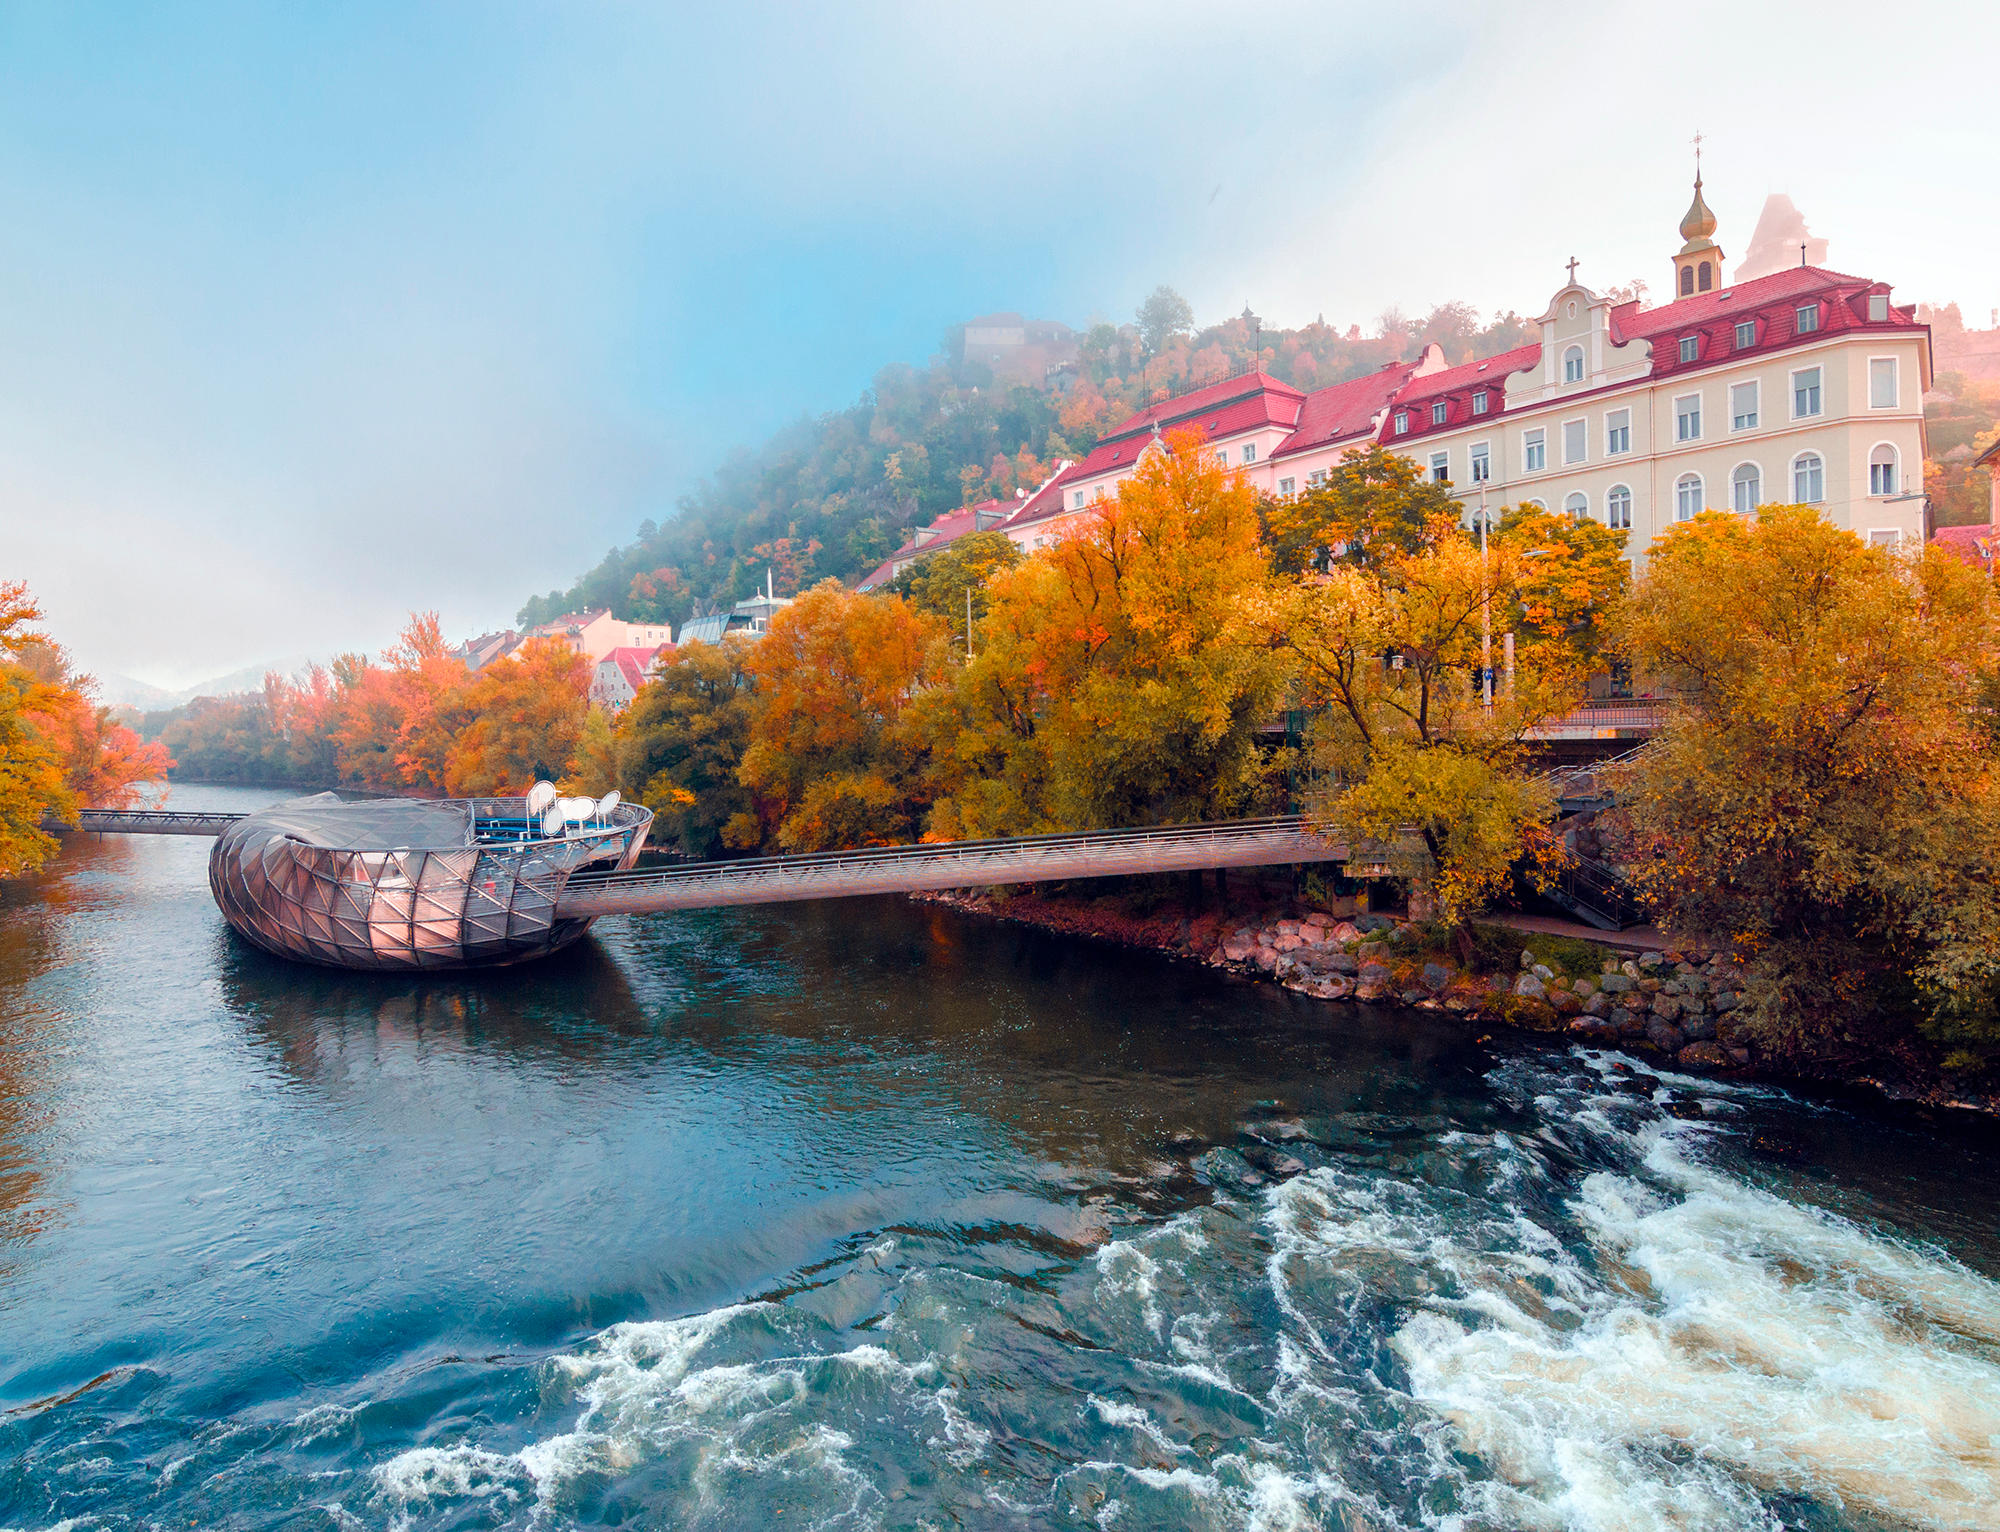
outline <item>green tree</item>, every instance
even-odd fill
[[[1194,330],[1194,316],[1191,306],[1185,298],[1168,286],[1160,285],[1140,305],[1135,316],[1146,353],[1150,356],[1159,354],[1171,340],[1187,335]]]
[[[2000,789],[1993,724],[2000,636],[1993,584],[1934,548],[1913,560],[1863,544],[1807,506],[1765,506],[1754,520],[1711,512],[1672,529],[1658,543],[1628,605],[1622,639],[1634,662],[1669,682],[1678,697],[1662,733],[1634,769],[1627,817],[1642,883],[1674,930],[1735,949],[1749,964],[1745,1012],[1772,1044],[1852,1062],[1910,1050],[1924,1028],[1969,1068],[2000,1048]]]
[[[675,651],[628,707],[618,729],[618,776],[621,790],[656,813],[652,841],[695,860],[713,859],[728,850],[754,849],[763,837],[751,792],[740,780],[739,769],[749,742],[755,707],[754,684],[745,662],[752,641],[736,634],[717,644],[690,644]]]
[[[938,619],[962,648],[967,609],[967,592],[971,593],[971,611],[975,625],[985,617],[988,607],[987,585],[994,573],[1017,565],[1023,556],[1018,546],[1001,531],[991,529],[970,533],[945,548],[921,558],[890,583],[889,590],[907,600],[914,609]]]
[[[1375,562],[1393,553],[1412,553],[1432,538],[1432,524],[1440,518],[1455,523],[1461,510],[1445,485],[1432,482],[1414,461],[1377,445],[1343,458],[1329,470],[1327,480],[1293,499],[1265,502],[1266,533],[1276,569],[1293,574],[1324,566],[1336,556],[1352,562]]]

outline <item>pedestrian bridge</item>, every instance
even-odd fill
[[[1303,816],[1283,816],[1197,824],[882,847],[802,855],[580,873],[566,879],[555,896],[556,919],[586,921],[602,916],[1125,875],[1259,867],[1348,860],[1348,846],[1315,833]],[[218,836],[247,816],[196,812],[87,810],[76,828],[95,833]]]

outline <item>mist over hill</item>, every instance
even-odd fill
[[[1510,312],[1486,320],[1462,302],[1441,304],[1418,320],[1387,313],[1367,333],[1318,321],[1297,329],[1272,329],[1249,312],[1197,329],[1184,301],[1164,287],[1149,298],[1131,324],[1094,326],[1078,341],[1076,356],[1038,384],[996,381],[993,368],[955,344],[923,366],[888,365],[853,405],[790,425],[759,447],[735,451],[662,522],[644,522],[632,543],[613,549],[571,588],[530,598],[519,614],[525,625],[574,609],[606,607],[625,620],[681,623],[693,612],[744,598],[770,578],[782,595],[831,575],[851,583],[902,542],[908,528],[968,502],[1032,491],[1066,458],[1082,457],[1101,434],[1147,402],[1257,366],[1301,388],[1319,388],[1374,370],[1436,341],[1452,363],[1519,344],[1533,333],[1532,323]]]

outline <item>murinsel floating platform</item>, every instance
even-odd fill
[[[158,810],[85,809],[76,828],[96,833],[218,836],[209,866],[213,895],[231,927],[254,945],[287,958],[347,969],[444,970],[512,963],[548,954],[577,940],[602,916],[1073,879],[1346,861],[1349,849],[1295,816],[868,848],[801,855],[634,869],[654,816],[617,798],[556,800],[554,788],[540,783],[530,797],[344,802],[329,792],[247,815]]]
[[[251,943],[284,957],[349,969],[447,969],[505,964],[546,955],[582,937],[593,918],[562,915],[557,900],[572,874],[585,870],[613,871],[630,866],[641,850],[653,817],[643,806],[620,803],[600,817],[547,833],[525,798],[343,801],[327,792],[245,816],[222,829],[209,859],[213,895],[230,926]]]

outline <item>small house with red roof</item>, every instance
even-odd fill
[[[589,690],[590,701],[615,713],[631,702],[651,677],[655,664],[674,653],[673,645],[663,643],[652,647],[624,646],[614,648],[595,664]]]

